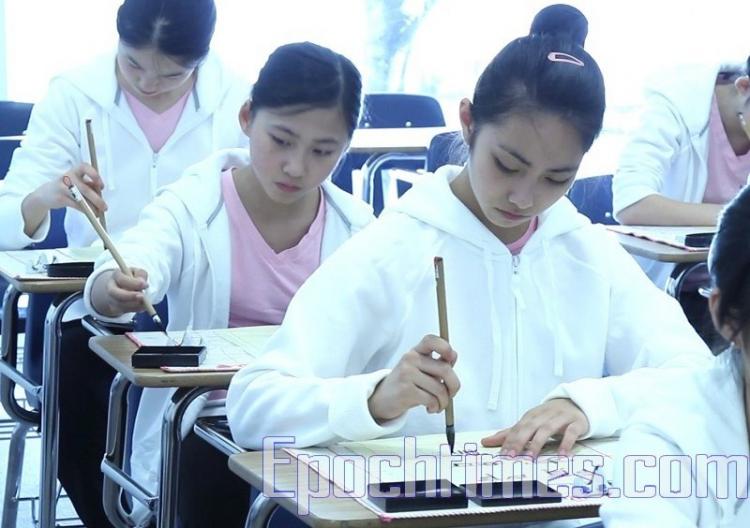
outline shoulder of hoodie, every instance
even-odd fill
[[[93,100],[103,106],[113,103],[117,87],[115,72],[116,51],[109,51],[82,65],[58,74],[53,77],[50,82],[50,90],[62,89],[71,94],[76,93]],[[198,67],[199,74],[197,86],[199,98],[207,91],[218,94],[217,99],[222,100],[230,96],[233,102],[237,100],[238,111],[240,101],[249,97],[250,83],[224,65],[220,58],[212,50]]]
[[[677,117],[681,119],[692,133],[699,133],[705,129],[710,113],[710,106],[714,91],[717,76],[724,63],[689,63],[675,64],[662,69],[657,73],[650,75],[646,81],[645,96],[647,100],[657,100],[654,104],[669,104]]]

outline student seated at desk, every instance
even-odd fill
[[[361,82],[358,70],[346,57],[310,42],[284,45],[272,53],[260,72],[249,99],[239,110],[239,121],[250,141],[250,150],[222,150],[204,162],[189,169],[181,180],[160,190],[154,202],[145,208],[137,225],[117,241],[118,248],[135,273],[135,279],[113,269],[117,265],[107,257],[101,259],[86,286],[85,297],[92,310],[101,317],[114,317],[142,309],[144,294],[155,302],[167,296],[170,308],[169,328],[174,330],[219,328],[279,324],[293,295],[310,274],[344,242],[373,219],[369,205],[334,186],[328,178],[348,147],[360,113]],[[201,485],[202,493],[187,492],[196,500],[184,502],[183,526],[234,525],[248,506],[248,498],[227,492],[220,479],[211,481],[212,472],[229,476],[225,459],[212,465],[209,446],[209,454],[189,461],[192,472],[182,480],[184,486]],[[165,389],[144,389],[135,425],[131,463],[133,477],[148,489],[155,490],[158,483],[162,419],[174,391]]]
[[[640,124],[622,153],[613,181],[613,213],[621,224],[639,225],[714,226],[721,208],[746,184],[750,170],[750,128],[744,118],[750,108],[750,78],[740,67],[683,64],[660,73],[647,89]],[[639,263],[657,285],[663,287],[674,265],[639,258]]]
[[[710,301],[710,311],[717,329],[731,345],[707,367],[682,373],[663,385],[663,389],[650,397],[659,404],[641,410],[624,431],[620,444],[621,455],[652,455],[653,459],[642,464],[622,466],[630,469],[620,474],[615,484],[623,491],[623,498],[608,500],[602,508],[602,517],[607,527],[653,526],[750,527],[750,502],[747,498],[749,446],[750,410],[747,387],[750,382],[750,244],[747,239],[750,228],[750,189],[745,188],[727,207],[721,216],[718,233],[712,245],[709,264],[713,285]],[[643,490],[650,485],[655,493],[647,498],[634,496],[637,490]],[[664,467],[670,461],[680,460],[681,469],[677,471]],[[707,460],[710,456],[715,467],[712,472]]]
[[[577,44],[552,36],[530,36],[511,41],[489,64],[478,80],[473,99],[460,102],[459,116],[471,156],[465,167],[445,166],[414,188],[359,236],[352,239],[314,273],[292,300],[282,325],[268,343],[263,356],[233,377],[226,408],[235,441],[249,448],[260,449],[266,436],[293,435],[300,446],[387,436],[439,433],[446,429],[442,412],[453,395],[457,428],[461,430],[499,430],[483,440],[488,447],[502,444],[506,453],[537,453],[552,434],[562,435],[561,451],[568,451],[578,437],[616,434],[635,403],[640,383],[654,368],[618,377],[636,368],[704,364],[711,354],[686,321],[676,302],[654,286],[612,236],[580,215],[563,195],[573,182],[579,163],[601,128],[605,102],[603,78],[594,59]],[[433,257],[444,257],[450,343],[435,336],[438,328]]]
[[[0,249],[19,249],[45,238],[49,230],[50,210],[66,207],[65,230],[70,247],[87,246],[98,240],[95,232],[77,208],[62,180],[66,176],[75,182],[97,211],[105,212],[108,231],[114,238],[136,223],[140,211],[153,199],[157,188],[175,181],[186,168],[219,149],[246,146],[248,141],[237,123],[236,110],[246,98],[249,83],[229,71],[209,48],[216,22],[216,10],[213,0],[124,0],[118,10],[116,22],[119,46],[80,68],[60,74],[51,81],[47,95],[34,106],[25,137],[14,155],[0,195]],[[77,304],[63,330],[60,379],[60,418],[59,477],[84,524],[99,527],[108,526],[101,504],[101,459],[104,452],[108,393],[114,371],[87,348],[89,335],[77,320],[85,311]],[[100,173],[88,164],[90,156],[86,134],[86,119],[91,119]],[[33,377],[31,357],[27,355],[23,371]]]

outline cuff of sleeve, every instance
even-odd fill
[[[117,317],[106,316],[98,312],[93,306],[91,300],[91,293],[93,285],[97,278],[103,273],[117,268],[117,264],[113,261],[110,261],[98,266],[88,278],[84,287],[84,295],[83,297],[86,310],[100,320],[105,322],[126,323],[130,322],[134,318],[134,313],[127,313]]]
[[[378,424],[371,415],[368,406],[368,400],[378,383],[390,373],[390,369],[384,369],[372,373],[342,378],[341,383],[337,388],[336,395],[329,408],[328,420],[334,434],[346,440],[353,441],[363,441],[393,434],[402,428],[406,420],[406,413],[400,417],[382,424]]]
[[[586,378],[572,382],[559,385],[545,397],[544,401],[556,398],[567,398],[573,401],[585,414],[589,423],[589,430],[581,439],[614,436],[622,426],[617,407],[607,386],[607,378]]]

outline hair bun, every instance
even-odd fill
[[[588,21],[581,11],[574,7],[566,4],[554,4],[544,8],[537,13],[532,22],[529,35],[552,36],[572,41],[574,44],[584,47],[588,31]]]

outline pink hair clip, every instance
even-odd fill
[[[580,67],[584,67],[584,63],[579,59],[569,54],[561,52],[550,52],[547,57],[551,62],[563,62],[575,65]]]

